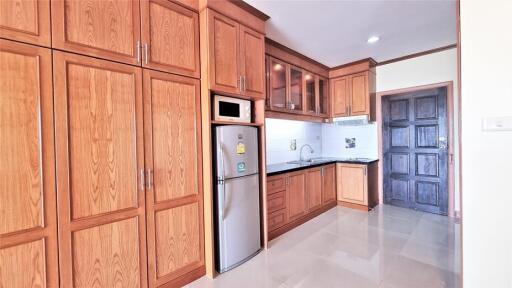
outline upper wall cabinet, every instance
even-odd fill
[[[132,64],[140,64],[140,16],[139,1],[135,0],[117,1],[86,1],[64,0],[52,0],[52,37],[53,47],[69,51]]]
[[[368,115],[371,120],[375,120],[375,69],[369,64],[364,63],[341,68],[337,71],[335,70],[330,72],[330,76],[335,76],[330,80],[331,92],[331,103],[332,107],[331,112],[332,117],[339,117],[363,115]],[[344,74],[348,72],[356,72],[358,73]]]
[[[144,59],[143,66],[157,70],[179,74],[198,78],[200,73],[199,60],[199,26],[198,13],[185,8],[168,0],[146,0],[141,2],[142,30],[142,59]]]
[[[51,43],[50,22],[50,4],[49,0],[2,0],[0,3],[0,37],[42,46],[50,47]]]
[[[209,79],[210,89],[217,92],[249,97],[250,98],[265,98],[264,63],[264,35],[257,32],[243,25],[232,19],[212,10],[208,10],[208,43]]]
[[[150,68],[157,70],[195,77],[199,77],[199,28],[198,13],[188,9],[171,1],[161,0],[93,1],[52,0],[52,41],[53,47],[72,52]]]

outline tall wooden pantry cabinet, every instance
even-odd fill
[[[200,108],[199,29],[198,2],[193,0],[124,0],[102,1],[42,0],[14,1],[0,1],[0,162],[0,287],[180,287],[205,274]]]

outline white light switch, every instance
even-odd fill
[[[484,117],[482,120],[482,127],[484,131],[512,131],[512,116],[504,116],[502,117]]]

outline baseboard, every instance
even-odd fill
[[[367,212],[370,210],[371,210],[368,206],[359,204],[352,203],[341,201],[339,201],[337,202],[338,206],[342,206],[348,208],[355,209]]]

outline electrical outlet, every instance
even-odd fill
[[[290,139],[290,151],[295,151],[297,148],[296,143],[296,139],[292,139],[291,141]]]

